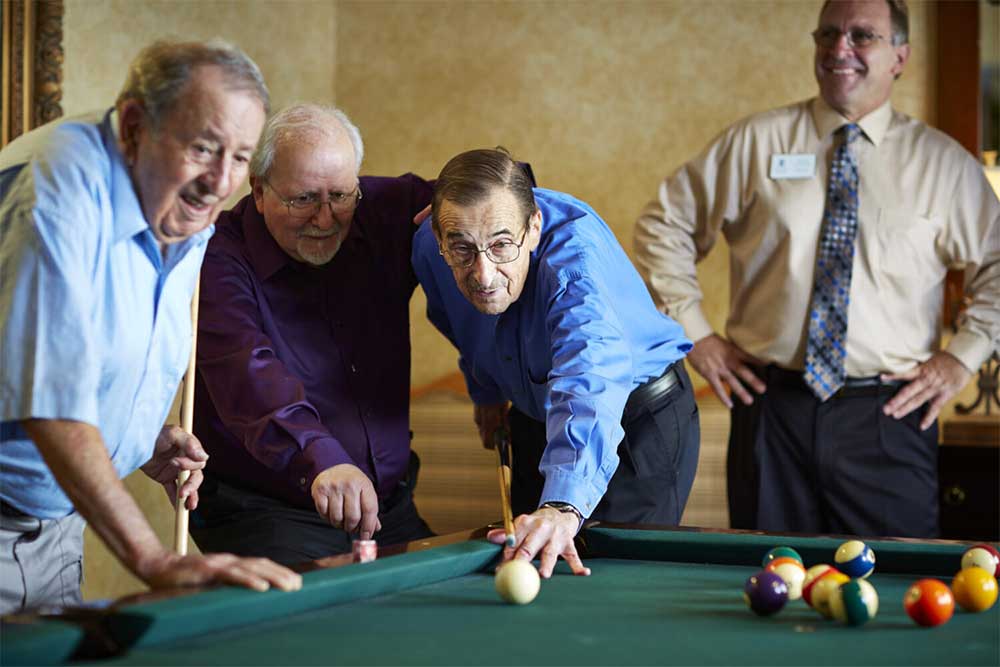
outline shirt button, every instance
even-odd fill
[[[300,486],[305,486],[306,482],[306,478],[302,477],[299,481]]]
[[[351,371],[356,374],[357,373],[357,369],[355,365],[353,363],[351,366]]]

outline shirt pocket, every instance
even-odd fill
[[[922,215],[908,209],[896,207],[886,207],[879,210],[878,229],[878,267],[880,272],[892,277],[904,278],[915,283],[930,280],[937,282],[942,278],[946,270],[945,263],[939,255],[937,240],[944,224],[943,217],[932,215]]]

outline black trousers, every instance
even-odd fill
[[[618,447],[620,462],[604,496],[590,516],[594,519],[615,522],[666,525],[679,525],[695,476],[700,444],[700,427],[697,407],[687,373],[680,362],[674,365],[679,381],[668,393],[646,403],[629,406],[622,418],[625,437]],[[539,464],[547,442],[545,425],[512,407],[510,415],[512,458],[511,502],[514,515],[532,513],[538,507],[544,483]]]
[[[314,510],[297,507],[280,500],[225,482],[206,474],[204,482],[199,492],[199,507],[191,515],[191,534],[202,552],[228,552],[243,556],[265,557],[285,565],[293,565],[332,555],[351,552],[353,536],[341,529],[334,528]],[[414,471],[408,480],[400,483],[389,498],[380,500],[379,516],[383,529],[373,536],[379,545],[397,544],[426,538],[434,535],[417,511],[412,494],[416,475]]]
[[[927,409],[926,405],[900,420],[883,415],[882,408],[899,387],[885,384],[862,387],[846,387],[822,404],[803,381],[800,372],[770,366],[760,372],[768,388],[750,407],[734,400],[727,465],[729,511],[732,527],[771,531],[878,536],[936,537],[938,533],[937,424],[922,433],[918,426]]]

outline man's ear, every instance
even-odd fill
[[[894,47],[895,62],[891,71],[894,75],[894,79],[900,79],[911,52],[909,44],[904,44]]]
[[[543,220],[541,209],[537,208],[529,219],[528,240],[528,247],[529,251],[534,251],[540,243],[540,238]]]
[[[249,182],[257,211],[262,214],[263,210],[264,180],[253,175],[249,176]]]
[[[130,99],[120,104],[118,108],[118,123],[119,147],[124,157],[126,164],[130,166],[134,165],[138,155],[138,148],[144,132],[148,131],[148,117],[142,104],[138,100]]]

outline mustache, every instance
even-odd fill
[[[341,231],[341,225],[335,225],[328,230],[319,229],[311,225],[300,230],[297,234],[297,238],[323,239],[330,238],[338,235]]]
[[[823,66],[831,68],[837,68],[848,67],[866,69],[863,63],[851,58],[845,59],[841,59],[832,58],[823,61]]]
[[[489,290],[502,289],[506,287],[508,281],[500,277],[495,280],[489,285],[484,285],[473,277],[470,277],[468,281],[468,285],[471,289],[476,291],[483,290]]]

